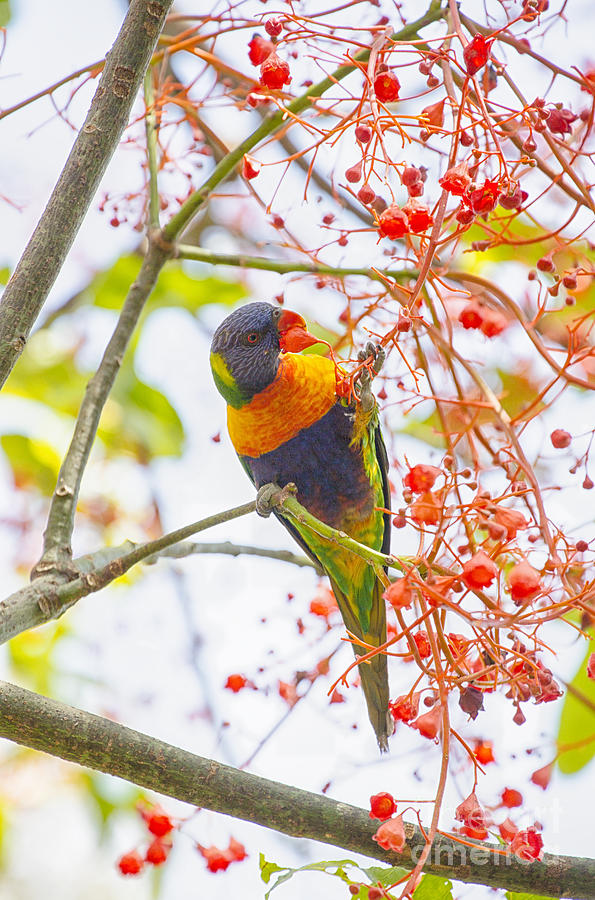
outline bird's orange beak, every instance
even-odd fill
[[[280,341],[280,347],[282,352],[298,352],[319,342],[319,339],[307,331],[305,320],[298,314],[289,310],[283,310],[277,325]]]

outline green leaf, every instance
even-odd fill
[[[11,270],[6,266],[4,267],[0,267],[0,284],[7,284],[11,274]],[[1,17],[2,5],[2,0],[0,0],[0,15]],[[2,24],[0,21],[0,28]]]
[[[276,872],[285,871],[283,868],[272,862],[267,861],[263,853],[260,853],[259,858],[259,863],[261,878],[265,885],[269,883],[272,875]]]
[[[148,300],[144,311],[145,315],[156,308],[173,307],[181,307],[195,314],[201,306],[212,303],[231,305],[246,296],[246,291],[241,283],[223,280],[215,277],[195,277],[188,274],[182,263],[170,263],[162,270],[157,283]],[[83,292],[83,296],[89,298],[94,305],[107,309],[120,310],[131,285],[137,277],[141,263],[140,257],[133,255],[127,255],[119,258],[110,269],[97,275]]]
[[[9,0],[0,0],[0,27],[5,27],[9,22],[11,17],[11,13],[10,4]]]
[[[419,884],[413,893],[414,900],[452,900],[452,882],[439,876],[424,874]]]
[[[589,706],[568,690],[563,704],[557,740],[558,747],[561,752],[557,762],[560,771],[566,774],[574,774],[586,766],[595,755],[595,714]],[[595,706],[595,682],[587,676],[587,660],[593,649],[593,644],[590,640],[585,657],[570,685],[589,702]],[[572,749],[564,752],[564,745],[573,745]]]
[[[407,874],[407,870],[401,867],[386,867],[374,866],[372,867],[361,867],[361,869],[370,879],[374,883],[379,883],[384,887],[394,884],[403,878]]]
[[[54,491],[60,466],[60,457],[54,448],[45,441],[34,439],[18,434],[5,434],[0,439],[0,443],[12,469],[15,485],[19,488],[24,489],[33,487],[49,497]]]
[[[297,868],[283,867],[279,867],[275,863],[267,862],[263,854],[260,854],[260,858],[259,862],[262,880],[267,884],[270,882],[271,877],[277,873],[284,873],[277,875],[275,882],[265,894],[265,900],[269,897],[273,890],[292,878],[297,872],[312,871],[320,871],[333,876],[339,877],[344,881],[352,883],[345,871],[345,866],[352,866],[358,868],[357,864],[353,860],[347,859],[332,861],[321,861],[308,864]]]

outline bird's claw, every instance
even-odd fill
[[[370,411],[376,403],[371,387],[372,378],[379,373],[384,363],[386,356],[384,348],[379,344],[375,344],[371,341],[368,341],[364,349],[358,352],[358,358],[362,363],[371,357],[373,361],[371,365],[363,367],[359,374],[359,398],[363,411]]]
[[[279,506],[287,497],[297,493],[297,488],[295,484],[289,483],[282,488],[273,483],[268,483],[259,488],[256,498],[256,510],[257,514],[263,517],[268,518],[275,508]]]
[[[365,372],[370,378],[370,370],[375,376],[379,373],[384,363],[386,357],[386,353],[383,347],[379,344],[375,344],[371,341],[368,341],[364,349],[358,352],[358,359],[363,362],[372,356],[373,361],[371,365],[362,370],[362,376]]]

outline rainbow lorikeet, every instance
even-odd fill
[[[227,403],[228,433],[246,471],[257,489],[272,482],[282,487],[291,482],[297,486],[297,500],[320,520],[381,552],[389,553],[390,536],[388,461],[378,422],[376,402],[367,388],[367,402],[348,401],[340,392],[336,366],[331,360],[317,355],[300,355],[298,351],[319,341],[307,333],[303,317],[261,301],[247,304],[229,315],[215,331],[211,349],[211,365],[216,386]],[[386,614],[382,585],[372,567],[363,559],[296,522],[277,516],[305,551],[327,573],[348,631],[374,647],[386,641]],[[393,726],[388,710],[389,693],[386,655],[380,654],[358,668],[369,714],[380,748],[385,751]],[[354,644],[355,655],[364,655],[366,649]]]

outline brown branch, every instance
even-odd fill
[[[104,718],[68,706],[7,683],[0,683],[0,736],[24,746],[122,778],[140,786],[191,804],[255,823],[293,837],[315,840],[395,865],[413,868],[425,844],[421,830],[410,824],[406,825],[407,842],[401,854],[384,851],[371,839],[378,824],[371,821],[366,810],[244,772],[198,756]],[[595,900],[595,860],[546,854],[541,862],[525,863],[498,847],[459,841],[440,834],[434,841],[425,871],[457,880],[556,897],[572,897],[576,900]]]
[[[41,218],[5,290],[0,303],[0,387],[3,385],[25,346],[32,327],[59,272],[125,128],[144,73],[150,60],[167,13],[174,0],[132,0],[118,37],[108,56],[101,78],[87,116]]]

